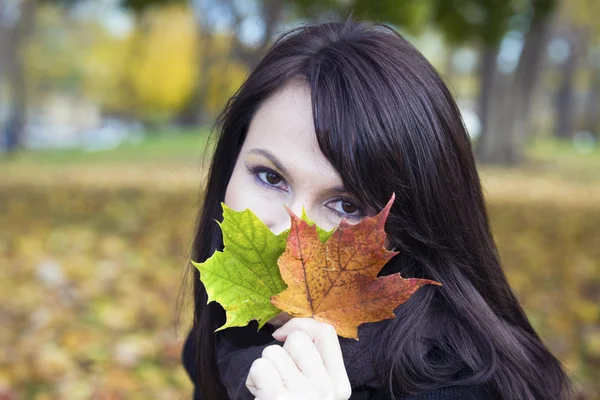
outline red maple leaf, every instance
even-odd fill
[[[393,310],[408,299],[418,288],[426,284],[442,285],[432,280],[411,278],[405,279],[398,273],[378,278],[377,274],[390,259],[397,254],[384,248],[385,234],[384,225],[394,199],[393,195],[385,208],[374,217],[366,217],[354,226],[343,219],[337,229],[326,242],[322,243],[319,239],[315,225],[310,225],[298,217],[288,209],[292,222],[285,252],[278,258],[278,265],[283,279],[289,288],[271,298],[271,302],[280,309],[295,317],[307,317],[331,324],[340,336],[358,339],[357,329],[361,323],[374,322],[395,317]]]

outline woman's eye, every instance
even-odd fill
[[[262,171],[257,174],[260,179],[264,182],[272,186],[279,187],[282,182],[283,184],[283,179],[277,174],[271,171]]]
[[[353,203],[349,201],[345,200],[338,200],[331,203],[333,206],[332,208],[339,214],[356,218],[362,218],[364,213],[361,208]]]

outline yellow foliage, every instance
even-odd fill
[[[131,86],[125,74],[128,66],[128,57],[131,39],[113,37],[103,30],[94,36],[94,40],[81,56],[81,61],[85,72],[81,85],[83,93],[89,98],[95,101],[107,111],[111,112],[118,111],[125,112],[132,109],[133,103]]]
[[[217,115],[224,106],[226,102],[242,84],[245,79],[248,72],[246,67],[236,62],[231,61],[227,62],[217,62],[210,66],[206,79],[208,80],[207,89],[207,93],[205,101],[206,110],[213,115]]]
[[[559,3],[559,17],[563,17],[574,27],[585,30],[590,35],[591,39],[597,42],[600,38],[600,29],[598,25],[598,15],[600,15],[600,3],[596,0],[564,0]]]
[[[196,27],[193,15],[188,8],[181,6],[172,6],[158,9],[152,9],[143,16],[143,20],[136,30],[130,44],[130,53],[128,59],[128,75],[131,80],[132,87],[141,108],[153,113],[170,115],[182,107],[193,89],[196,78],[196,57],[197,52]]]
[[[200,41],[194,16],[188,6],[180,4],[150,8],[137,19],[132,31],[124,37],[112,35],[100,22],[93,19],[75,20],[67,18],[58,6],[50,4],[40,5],[35,31],[25,50],[28,83],[33,99],[41,98],[46,92],[63,91],[80,94],[96,103],[106,112],[127,115],[146,121],[165,122],[184,109],[197,87],[204,87],[205,98],[201,99],[207,113],[214,116],[221,110],[227,100],[242,83],[248,72],[244,65],[233,60],[231,54],[231,36],[214,34],[205,42]]]

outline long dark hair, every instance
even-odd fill
[[[399,396],[409,396],[446,386],[459,385],[486,385],[492,399],[566,399],[570,390],[569,381],[558,360],[550,353],[532,327],[509,285],[501,267],[497,250],[491,234],[481,186],[472,153],[471,144],[456,104],[442,79],[430,64],[409,42],[387,25],[348,21],[304,26],[294,29],[277,39],[240,88],[229,101],[218,120],[219,137],[210,168],[203,207],[198,219],[192,254],[194,260],[202,262],[223,246],[218,225],[213,221],[222,219],[220,206],[251,120],[257,109],[270,94],[292,79],[301,79],[310,87],[315,131],[321,151],[339,173],[345,185],[362,203],[379,210],[385,205],[391,192],[397,193],[385,229],[401,253],[384,267],[382,274],[401,272],[404,276],[433,279],[442,283],[444,287],[425,286],[396,311],[397,318],[391,320],[377,345],[384,385]],[[197,349],[196,366],[200,391],[209,399],[228,399],[220,380],[215,359],[215,329],[225,322],[224,310],[216,303],[207,304],[207,295],[196,269],[191,267],[194,275],[195,315],[192,341]]]

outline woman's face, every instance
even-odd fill
[[[341,178],[319,149],[313,124],[310,92],[308,86],[301,83],[290,82],[267,99],[258,110],[252,120],[245,140],[226,191],[225,204],[236,211],[241,211],[249,207],[276,235],[290,226],[290,217],[282,205],[286,205],[300,217],[303,205],[308,216],[324,229],[329,230],[338,225],[342,218],[346,218],[350,223],[357,223],[366,215],[372,215],[372,210],[364,209],[344,187]]]

